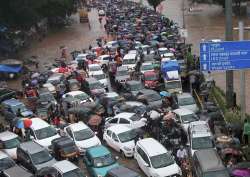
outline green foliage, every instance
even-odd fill
[[[154,10],[156,11],[157,6],[160,5],[161,2],[165,0],[147,0],[149,4],[149,5],[153,6]]]
[[[41,19],[48,17],[48,18],[59,17],[66,17],[64,16],[69,15],[72,13],[74,0],[38,0],[40,1],[34,0],[3,0],[1,1],[0,12],[0,19],[1,23],[8,25],[12,27],[17,27],[28,28],[33,25],[35,24]]]
[[[224,94],[222,94],[223,92],[217,87],[213,87],[212,92],[212,94],[214,98],[223,112],[224,114],[227,110],[227,106],[226,101]]]
[[[226,122],[231,123],[242,123],[241,116],[240,117],[240,112],[238,111],[228,111],[224,113],[225,118]]]

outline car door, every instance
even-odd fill
[[[132,121],[129,120],[124,118],[120,118],[119,120],[119,124],[122,124],[131,126],[132,122]]]
[[[135,157],[137,161],[139,166],[144,173],[148,176],[150,177],[151,176],[149,168],[150,168],[150,163],[148,158],[145,152],[138,146],[136,146],[135,150],[136,154],[135,152]]]
[[[107,127],[105,128],[118,124],[118,118],[111,118],[111,119],[107,121],[105,125]]]
[[[106,130],[106,133],[104,135],[104,139],[109,146],[111,146],[111,142],[112,140],[111,135],[112,137],[112,131],[108,130]]]
[[[112,133],[111,139],[112,137],[111,146],[112,148],[119,152],[120,150],[120,143],[117,135],[113,132]]]

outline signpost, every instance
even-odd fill
[[[216,71],[223,70],[221,71],[233,70],[237,70],[246,69],[250,68],[250,41],[227,41],[223,42],[213,42],[201,43],[200,46],[200,69],[203,71]]]

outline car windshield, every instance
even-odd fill
[[[5,149],[9,149],[16,148],[20,143],[20,141],[18,137],[16,137],[16,138],[8,140],[3,142],[4,143],[4,147]]]
[[[136,139],[134,138],[138,135],[137,134],[134,130],[130,130],[119,134],[118,135],[119,138],[122,143],[130,141],[134,139]]]
[[[168,50],[159,50],[160,55],[162,55],[168,53]]]
[[[115,163],[115,161],[111,154],[110,153],[106,155],[100,157],[94,158],[93,162],[94,166],[98,168],[111,165]]]
[[[31,153],[31,158],[34,164],[36,165],[48,162],[48,161],[52,160],[53,157],[51,156],[47,150],[42,150],[42,151],[32,154]]]
[[[105,75],[103,74],[99,74],[101,75],[94,75],[92,76],[98,80],[100,80],[105,79]]]
[[[122,70],[120,71],[119,71],[115,74],[118,76],[122,76],[129,75],[127,70]]]
[[[211,138],[212,137],[207,136],[209,137],[202,137],[192,138],[192,149],[198,150],[200,149],[204,149],[213,148],[214,146],[213,142]]]
[[[89,86],[91,90],[94,89],[101,89],[102,87],[102,86],[100,82],[94,82],[90,84],[89,85]]]
[[[52,94],[48,93],[44,93],[46,94],[40,94],[39,96],[39,100],[40,98],[41,102],[46,102],[50,101],[55,100]]]
[[[161,96],[155,93],[156,94],[152,94],[148,95],[147,96],[149,102],[155,101],[157,101],[161,100]]]
[[[51,137],[56,135],[57,133],[56,129],[50,126],[43,128],[36,130],[35,129],[35,134],[37,139],[40,140]]]
[[[24,104],[21,103],[21,104],[16,105],[12,107],[13,111],[16,112],[17,112],[18,109],[22,110],[20,111],[22,112],[27,111],[27,109]]]
[[[99,66],[92,66],[88,69],[91,71],[100,71],[101,69],[101,67]]]
[[[171,156],[171,155],[167,153],[163,153],[165,154],[162,154],[150,157],[151,162],[153,167],[157,169],[157,168],[161,168],[166,167],[175,163],[175,162]]]
[[[181,118],[184,123],[186,123],[193,122],[198,120],[197,116],[194,114],[188,114],[186,115],[182,115]]]
[[[15,162],[11,159],[9,157],[5,157],[7,158],[0,159],[0,171],[3,171],[4,170],[12,167],[15,166]]]
[[[92,131],[88,128],[86,129],[84,129],[77,131],[74,132],[75,139],[76,141],[80,141],[92,138],[92,136],[93,138],[95,134],[92,132],[94,131]]]
[[[130,85],[130,89],[131,91],[135,91],[142,90],[144,88],[142,84],[140,83],[135,83],[137,84]]]
[[[136,60],[134,59],[124,59],[123,62],[123,64],[126,64],[124,65],[129,64],[135,64],[136,62]]]
[[[84,177],[83,171],[82,173],[81,170],[77,168],[77,169],[67,172],[62,175],[62,177]]]
[[[181,84],[180,81],[172,81],[165,83],[165,86],[166,90],[171,89],[181,88]]]
[[[141,69],[141,70],[145,71],[149,70],[153,70],[154,68],[153,64],[149,64],[151,65],[143,65]]]
[[[195,104],[195,99],[194,101],[193,97],[188,97],[184,98],[180,98],[178,101],[179,106],[182,106],[191,105]]]
[[[73,97],[82,101],[88,99],[89,97],[87,94],[83,93],[76,95]]]
[[[205,173],[204,176],[205,177],[229,177],[229,175],[227,171],[225,170],[221,170],[219,171],[210,171]]]
[[[158,80],[157,79],[157,78],[155,74],[151,74],[153,75],[147,75],[145,76],[145,80],[152,81]]]

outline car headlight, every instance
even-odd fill
[[[124,150],[129,151],[132,149],[130,148],[125,146],[124,148],[123,146]]]

